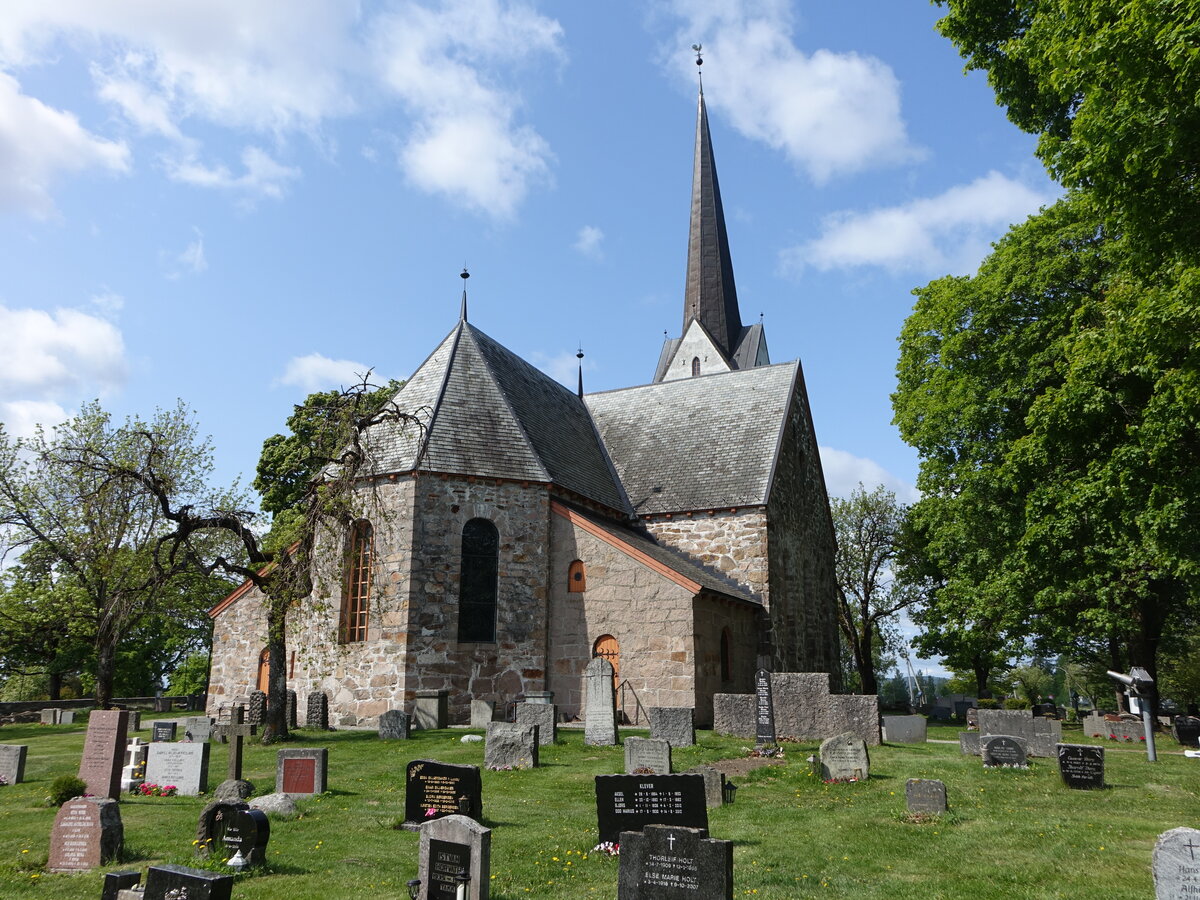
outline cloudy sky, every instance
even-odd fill
[[[910,498],[917,462],[890,425],[897,335],[916,286],[947,273],[969,273],[999,234],[1055,196],[1032,152],[1032,141],[1007,123],[980,75],[965,76],[954,48],[932,30],[939,9],[918,1],[692,0],[599,4],[464,0],[373,2],[260,0],[5,0],[0,36],[0,417],[11,434],[57,422],[94,396],[117,413],[150,413],[183,397],[214,441],[220,478],[251,478],[261,443],[307,392],[346,384],[372,366],[381,378],[408,376],[456,322],[462,265],[470,266],[470,319],[509,347],[573,386],[576,348],[582,343],[589,391],[643,383],[651,378],[664,333],[680,333],[696,93],[692,43],[703,43],[705,84],[744,320],[764,317],[773,360],[802,358],[831,492],[883,482]]]

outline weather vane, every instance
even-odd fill
[[[703,65],[703,59],[701,53],[702,45],[698,43],[692,45],[692,49],[696,55],[696,62],[701,94],[703,85],[702,80],[702,71],[698,68]]]

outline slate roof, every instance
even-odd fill
[[[578,396],[465,321],[461,321],[395,396],[397,408],[415,415],[424,425],[423,430],[384,422],[366,437],[376,473],[421,470],[552,483],[618,511],[629,512],[629,506],[585,405]]]
[[[595,527],[648,556],[686,578],[698,584],[704,589],[762,606],[761,601],[745,588],[733,580],[713,572],[694,561],[678,550],[659,544],[649,534],[630,528],[621,526],[597,516],[587,511],[573,507],[572,511],[586,519]]]
[[[765,504],[794,385],[798,376],[798,361],[656,383],[584,396],[635,513],[646,514]]]

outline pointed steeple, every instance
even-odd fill
[[[460,310],[460,322],[467,322],[467,295],[466,286],[467,280],[470,276],[466,266],[459,275],[463,280],[463,289]]]
[[[691,209],[683,330],[685,335],[692,320],[699,320],[720,347],[727,358],[732,356],[741,336],[742,328],[731,259],[702,86],[699,93]]]

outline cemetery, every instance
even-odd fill
[[[852,733],[831,734],[822,740],[780,740],[782,757],[751,758],[755,739],[689,728],[684,716],[680,747],[652,736],[649,729],[619,727],[615,744],[591,744],[584,728],[560,725],[555,743],[523,735],[517,755],[537,749],[537,767],[488,768],[486,740],[463,743],[462,736],[504,735],[494,754],[513,743],[504,728],[426,728],[397,741],[371,729],[299,729],[291,742],[265,747],[255,737],[196,745],[187,741],[141,743],[139,753],[173,751],[171,765],[187,788],[170,797],[131,794],[70,801],[59,809],[45,804],[53,778],[85,771],[106,773],[128,757],[114,742],[121,723],[95,714],[99,730],[88,739],[86,712],[69,724],[0,727],[0,746],[24,747],[6,755],[23,761],[21,778],[0,787],[0,896],[97,900],[139,883],[147,900],[171,888],[188,887],[189,896],[257,900],[408,897],[412,881],[418,896],[511,900],[521,897],[803,898],[1072,897],[1072,872],[1083,871],[1114,900],[1153,897],[1155,880],[1170,885],[1189,877],[1186,856],[1195,821],[1198,764],[1168,732],[1159,733],[1159,761],[1148,763],[1143,747],[1116,745],[1069,726],[1050,758],[1028,753],[1025,766],[993,765],[960,750],[957,724],[928,722],[926,742],[886,741],[871,746]],[[254,789],[248,799],[216,797],[221,781],[235,772]],[[1024,748],[1022,735],[1007,735],[1003,753]],[[615,856],[597,847],[603,840],[624,846]]]

